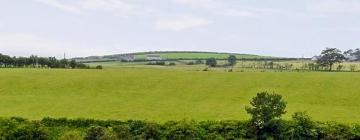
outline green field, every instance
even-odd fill
[[[244,106],[249,104],[249,100],[258,92],[263,91],[275,92],[283,95],[288,103],[288,112],[285,118],[289,118],[294,111],[306,111],[317,121],[335,121],[347,123],[359,123],[360,117],[360,92],[360,73],[293,72],[235,72],[231,73],[218,71],[205,72],[201,71],[188,71],[173,69],[127,68],[119,69],[89,70],[31,69],[0,69],[0,117],[19,116],[31,119],[39,119],[46,117],[92,118],[101,119],[143,119],[160,121],[186,119],[203,120],[242,120],[250,118],[244,111]]]

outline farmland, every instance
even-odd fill
[[[289,119],[291,114],[298,111],[305,111],[317,121],[334,121],[346,123],[357,123],[360,119],[360,98],[358,88],[360,84],[360,73],[308,72],[247,72],[199,71],[168,68],[136,67],[124,67],[122,68],[110,68],[101,70],[51,69],[0,69],[0,111],[0,116],[4,117],[17,116],[33,119],[40,119],[44,117],[55,117],[109,119],[125,120],[132,119],[161,121],[188,119],[201,120],[245,120],[249,118],[244,109],[256,92],[265,91],[275,92],[283,95],[288,104],[285,119]]]

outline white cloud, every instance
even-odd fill
[[[89,12],[110,12],[116,15],[124,16],[137,15],[144,15],[152,12],[152,10],[137,5],[131,4],[122,0],[73,0],[70,2],[65,3],[64,1],[58,0],[33,0],[36,2],[42,3],[62,10],[65,11],[74,13],[79,14],[81,14]]]
[[[185,17],[179,17],[181,18],[167,19],[162,19],[157,21],[156,23],[156,27],[160,29],[176,31],[188,30],[189,29],[206,26],[212,23],[210,20],[203,18]]]
[[[253,12],[251,12],[247,10],[242,10],[230,9],[226,9],[223,11],[223,15],[228,16],[233,16],[248,17],[255,17],[258,15]]]
[[[219,6],[222,3],[219,3],[213,0],[174,0],[174,2],[187,5],[199,7],[211,8],[215,8]]]
[[[105,50],[99,49],[80,48],[79,46],[74,46],[73,44],[69,44],[52,40],[46,38],[28,34],[0,34],[0,48],[1,52],[0,53],[9,54],[19,56],[28,56],[32,54],[38,55],[41,56],[55,56],[59,58],[63,57],[62,56],[65,51],[67,53],[69,57],[82,56],[97,55],[110,53]]]
[[[309,10],[317,12],[327,13],[334,14],[359,14],[360,12],[360,1],[356,0],[319,0],[309,6]]]
[[[176,3],[191,6],[197,8],[203,8],[207,9],[210,12],[215,15],[228,16],[247,17],[255,17],[257,16],[257,12],[256,10],[252,10],[248,8],[238,8],[232,7],[229,5],[228,5],[222,1],[208,0],[172,0]]]
[[[77,7],[72,5],[66,4],[63,3],[58,0],[33,0],[33,1],[44,4],[50,6],[60,9],[65,11],[79,14],[82,13],[81,9],[80,9]]]

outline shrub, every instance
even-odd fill
[[[303,112],[296,112],[292,117],[294,124],[294,138],[299,139],[316,139],[318,134],[317,133],[316,129],[315,124],[307,114]]]
[[[129,126],[124,124],[125,125],[119,125],[114,127],[113,130],[117,139],[131,139],[132,137],[130,130],[130,127]]]
[[[34,123],[29,123],[20,125],[15,131],[12,135],[10,135],[9,139],[14,139],[35,140],[47,140],[48,138],[48,134],[47,129],[44,128],[41,124],[37,122],[32,122]]]
[[[360,139],[360,126],[358,123],[356,126],[355,124],[352,128],[352,134],[354,137],[354,139]]]
[[[345,125],[337,123],[318,123],[311,121],[310,117],[303,113],[294,113],[292,121],[286,121],[279,119],[273,119],[264,124],[261,129],[255,125],[253,121],[206,121],[202,122],[188,121],[171,121],[164,123],[157,123],[135,120],[125,121],[127,122],[109,120],[75,119],[75,120],[63,118],[59,119],[44,118],[41,122],[35,121],[30,121],[20,118],[0,119],[0,139],[8,139],[12,140],[23,139],[38,139],[42,140],[49,139],[60,139],[64,140],[71,139],[82,139],[82,133],[85,129],[84,140],[131,139],[209,139],[213,140],[230,139],[351,139],[356,140],[360,138],[360,125]]]
[[[186,64],[188,65],[192,65],[196,64],[192,61],[191,61]]]
[[[339,124],[334,122],[331,122],[327,123],[319,124],[318,129],[319,137],[317,138],[322,139],[354,139],[354,135],[352,133],[350,129],[351,129],[350,127],[342,124]]]
[[[147,65],[159,65],[164,66],[165,64],[165,62],[163,61],[158,61],[154,62],[148,62]]]
[[[14,134],[17,130],[19,123],[18,121],[11,119],[1,119],[0,122],[0,139],[15,139]]]
[[[103,66],[102,65],[98,65],[97,64],[96,69],[103,69]]]
[[[219,121],[221,122],[213,121],[209,121],[205,122],[200,122],[199,127],[200,127],[204,130],[204,134],[203,134],[205,139],[238,139],[246,137],[247,127],[247,123],[232,121]]]
[[[257,138],[261,138],[260,139],[264,138],[269,139],[269,138],[278,139],[290,139],[292,136],[291,128],[290,127],[289,122],[279,119],[281,120],[277,120],[275,119],[268,122],[264,125],[264,128],[258,130]]]
[[[169,122],[165,124],[165,126],[167,129],[165,133],[166,137],[166,139],[177,140],[184,140],[197,139],[201,139],[201,131],[194,121],[181,121],[179,122]]]
[[[154,123],[147,123],[147,125],[145,127],[142,135],[143,139],[147,139],[145,140],[152,139],[161,139],[161,133],[160,126],[158,124]]]
[[[77,131],[67,131],[69,132],[65,132],[65,133],[61,135],[60,140],[83,140],[83,138],[81,134]]]
[[[196,59],[195,64],[203,64],[205,63],[201,60],[197,60]]]
[[[106,140],[107,138],[106,132],[106,128],[104,127],[97,126],[94,126],[90,127],[86,133],[86,135],[84,139],[87,140]]]
[[[174,66],[177,65],[173,62],[170,62],[169,65],[170,66]]]

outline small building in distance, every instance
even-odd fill
[[[154,61],[155,60],[163,60],[159,54],[149,54],[147,55],[146,56],[146,60]]]
[[[118,59],[121,61],[134,61],[135,60],[135,56],[132,54],[124,54],[120,55]]]

